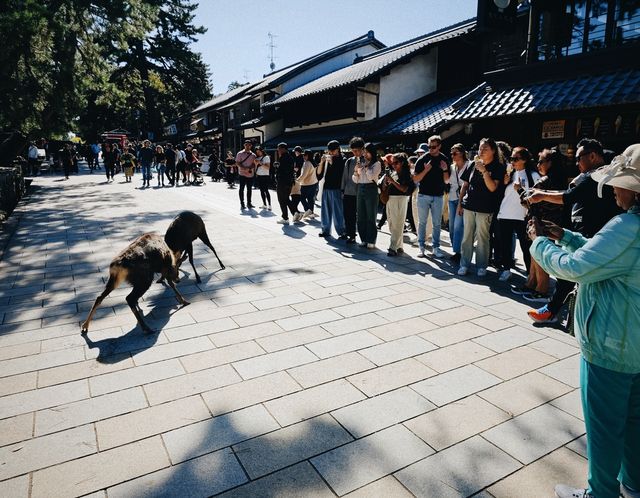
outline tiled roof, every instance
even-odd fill
[[[521,114],[545,112],[640,102],[640,69],[635,69],[598,75],[590,75],[560,80],[541,82],[520,86],[497,89],[492,89],[465,106],[455,115],[455,119],[462,120],[476,119]]]
[[[486,84],[482,83],[473,89],[453,94],[441,95],[432,95],[425,99],[411,103],[395,112],[382,122],[375,131],[376,136],[401,135],[408,135],[433,132],[439,127],[452,120],[457,110],[468,102],[481,91],[483,92]]]
[[[266,75],[260,84],[252,89],[252,91],[260,91],[276,85],[288,79],[301,71],[313,66],[342,53],[368,44],[372,44],[378,48],[382,48],[386,46],[374,37],[373,31],[370,32],[354,39],[315,55],[304,60]]]
[[[468,33],[475,28],[475,19],[471,19],[394,46],[380,50],[359,59],[352,65],[338,70],[291,91],[276,99],[264,104],[264,106],[271,106],[280,104],[366,80],[371,77],[376,75],[391,66],[398,64],[418,51],[433,44]]]
[[[219,95],[195,108],[191,113],[196,113],[230,101],[235,98],[239,97],[259,83],[262,80],[240,87],[234,89],[223,94]]]

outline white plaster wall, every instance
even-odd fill
[[[264,140],[265,142],[283,133],[284,132],[283,119],[278,120],[270,123],[268,123],[263,126],[258,128],[264,132]]]
[[[437,47],[433,47],[428,54],[416,56],[408,63],[395,66],[388,75],[381,77],[380,82],[380,108],[379,112],[381,117],[417,99],[425,96],[437,90]]]
[[[363,88],[367,91],[357,91],[357,113],[364,113],[364,117],[358,119],[360,120],[367,121],[376,118],[378,104],[377,103],[378,98],[376,94],[379,94],[380,90],[380,85],[376,82],[367,83]]]
[[[371,45],[366,45],[332,58],[324,62],[314,66],[283,83],[281,93],[284,94],[309,82],[342,68],[353,64],[356,55],[363,56],[375,51],[378,49]]]

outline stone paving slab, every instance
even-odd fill
[[[139,189],[137,184],[105,183],[101,175],[82,174],[62,183],[51,177],[36,177],[31,194],[16,210],[16,230],[0,264],[0,496],[87,496],[105,498],[115,496],[329,496],[380,497],[429,496],[550,496],[556,479],[577,484],[585,483],[585,444],[578,389],[579,354],[575,340],[553,329],[532,326],[525,314],[530,304],[517,300],[491,270],[487,279],[459,278],[449,261],[416,260],[417,249],[406,245],[406,254],[390,262],[383,250],[364,250],[317,237],[318,222],[278,226],[275,213],[238,210],[237,191],[218,183],[169,189]],[[115,289],[98,310],[87,337],[79,335],[79,325],[104,287],[110,259],[143,231],[163,232],[181,208],[200,213],[226,269],[221,271],[214,255],[200,242],[194,242],[194,259],[203,282],[195,284],[190,265],[182,265],[179,289],[192,304],[180,309],[171,290],[155,282],[139,303],[155,334],[143,335],[126,303],[129,285]],[[378,232],[379,248],[387,247],[387,227]],[[92,209],[77,209],[78,201],[91,202]],[[443,250],[449,251],[447,234],[443,231]]]

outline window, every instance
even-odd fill
[[[550,60],[621,45],[640,38],[640,0],[553,0],[544,3],[538,19],[538,60]]]

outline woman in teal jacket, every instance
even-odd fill
[[[565,485],[555,486],[558,498],[616,498],[621,494],[626,497],[640,497],[640,143],[629,147],[609,165],[593,173],[592,178],[601,184],[613,185],[618,205],[628,212],[612,219],[591,239],[549,223],[542,225],[535,219],[530,222],[528,230],[533,242],[530,253],[544,270],[557,277],[579,283],[576,305],[574,328],[582,355],[580,379],[583,410],[587,434],[589,467],[588,489],[575,489]]]

